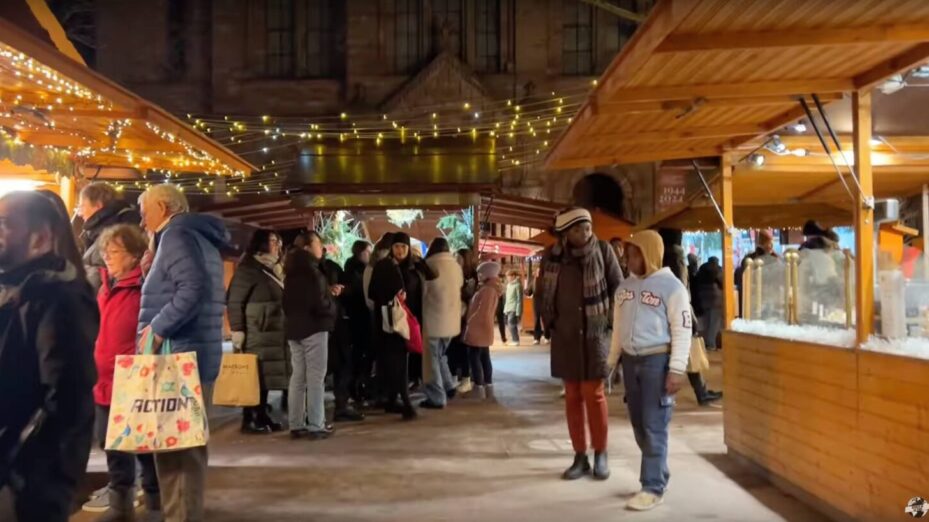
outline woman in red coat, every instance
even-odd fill
[[[102,447],[105,440],[113,387],[113,379],[117,356],[135,354],[142,282],[140,262],[148,247],[148,242],[141,229],[133,225],[119,225],[106,229],[99,238],[97,245],[102,255],[106,268],[100,270],[102,285],[97,296],[101,319],[94,354],[98,376],[94,392],[96,406],[97,437]],[[133,520],[136,472],[135,465],[137,457],[142,469],[142,487],[145,493],[146,507],[150,513],[160,511],[160,493],[152,454],[138,455],[106,450],[109,479],[109,508],[97,521],[114,521]]]

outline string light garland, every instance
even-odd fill
[[[134,124],[135,116],[127,117],[128,111],[86,86],[62,75],[54,69],[0,41],[0,89],[0,128],[7,129],[4,133],[24,142],[53,143],[56,151],[66,151],[77,163],[129,167],[145,172],[155,169],[168,170],[174,175],[190,172],[229,176],[245,176],[245,172],[238,171],[183,139],[147,121],[144,126]],[[153,146],[162,148],[158,150],[149,150]],[[167,142],[167,147],[155,140]]]
[[[490,139],[490,149],[496,158],[498,170],[522,168],[541,161],[560,131],[568,125],[590,91],[589,85],[561,93],[551,92],[551,97],[515,102],[511,99],[494,101],[476,105],[468,101],[419,106],[414,109],[393,113],[375,112],[353,115],[343,112],[309,118],[265,115],[187,115],[194,128],[223,143],[242,156],[269,157],[280,151],[313,143],[324,144],[357,141],[372,141],[377,148],[389,140],[403,144],[446,141],[450,139],[469,139],[475,144],[480,139]]]

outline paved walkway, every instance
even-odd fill
[[[336,437],[322,442],[291,441],[286,433],[272,436],[240,436],[234,416],[213,432],[207,520],[212,521],[495,521],[613,521],[617,520],[812,521],[825,520],[815,512],[751,474],[726,457],[722,436],[722,409],[697,407],[689,388],[682,392],[673,422],[670,464],[672,478],[665,504],[649,513],[624,512],[624,500],[638,489],[639,456],[618,390],[611,398],[610,451],[612,478],[604,483],[587,480],[565,483],[558,476],[571,461],[572,452],[564,421],[558,383],[548,377],[548,354],[544,348],[497,349],[493,354],[498,404],[455,399],[446,411],[422,411],[419,421],[404,424],[394,416],[372,415],[363,423],[339,426]],[[91,460],[92,482],[105,483],[103,458],[95,453]],[[718,367],[710,377],[712,384],[721,382]],[[93,520],[92,516],[80,513],[73,521]]]

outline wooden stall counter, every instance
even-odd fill
[[[724,408],[725,440],[729,453],[771,479],[774,483],[836,519],[874,521],[905,520],[904,508],[912,497],[929,495],[929,361],[854,349],[803,343],[730,331],[724,333],[724,377],[726,397]]]

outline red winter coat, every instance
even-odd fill
[[[97,299],[100,315],[100,325],[94,353],[98,377],[94,390],[94,399],[97,405],[110,406],[111,400],[116,356],[136,353],[136,340],[140,309],[142,280],[142,269],[138,267],[126,277],[116,282],[112,288],[109,276],[104,268],[100,270],[102,283]]]

